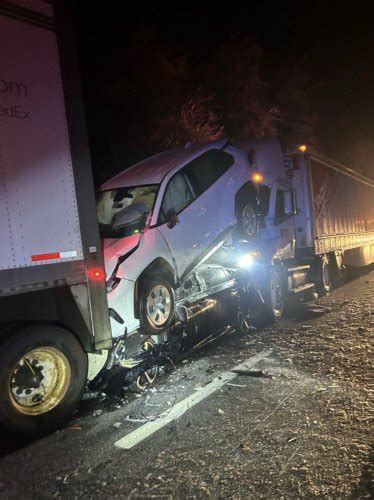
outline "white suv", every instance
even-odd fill
[[[256,203],[258,191],[251,179],[251,173],[246,152],[230,145],[225,140],[213,143],[164,152],[140,162],[114,177],[103,185],[98,195],[97,209],[100,228],[103,240],[108,294],[113,336],[122,335],[126,327],[128,333],[140,327],[152,334],[164,333],[174,320],[174,290],[184,277],[226,240],[236,226],[247,240],[257,231]]]

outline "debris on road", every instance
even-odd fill
[[[81,431],[82,429],[82,427],[78,425],[72,425],[68,427],[67,426],[67,430],[74,430]]]
[[[7,498],[17,493],[19,498],[78,498],[82,497],[159,498],[213,497],[238,498],[370,498],[371,478],[370,452],[371,400],[372,353],[374,325],[374,282],[361,286],[365,278],[352,282],[319,300],[333,310],[327,315],[311,317],[300,308],[299,318],[291,317],[260,330],[228,336],[196,354],[186,363],[181,362],[174,372],[143,393],[142,399],[129,392],[123,401],[113,400],[115,404],[102,406],[101,418],[94,418],[92,407],[85,417],[77,414],[70,424],[81,426],[86,432],[70,432],[66,429],[3,457],[0,466],[0,497]],[[273,351],[257,365],[242,365],[239,374],[230,371],[238,362],[265,349]],[[203,397],[210,384],[219,386],[215,392]],[[156,431],[142,443],[145,431],[150,428]],[[199,406],[192,405],[189,397],[201,399]],[[223,390],[225,372],[231,376]],[[137,440],[136,449],[129,440],[131,436]],[[257,379],[273,377],[268,384]],[[217,364],[213,375],[205,372]],[[112,442],[125,439],[121,447]]]
[[[262,370],[237,370],[235,369],[231,371],[241,376],[245,376],[259,378],[273,378],[273,375],[270,374]]]

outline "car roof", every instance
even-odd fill
[[[202,153],[207,150],[215,148],[222,148],[227,141],[223,140],[203,145],[193,145],[185,148],[181,148],[170,150],[160,153],[141,161],[118,174],[103,184],[100,189],[103,190],[113,189],[121,187],[127,187],[144,185],[159,184],[161,183],[166,174],[181,164],[187,163],[189,158],[193,159],[200,151]]]

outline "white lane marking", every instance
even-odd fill
[[[198,391],[179,402],[157,419],[146,423],[128,434],[116,442],[115,446],[127,450],[132,448],[174,420],[180,417],[189,409],[193,407],[239,375],[230,371],[231,372],[225,372],[219,376],[219,378],[211,382]],[[269,355],[273,349],[268,350],[264,350],[245,361],[232,368],[232,370],[247,370],[252,368],[256,363]]]

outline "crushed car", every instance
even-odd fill
[[[101,187],[97,200],[98,219],[103,243],[112,333],[114,338],[141,327],[142,332],[153,335],[164,334],[172,324],[175,310],[175,290],[188,275],[227,241],[234,234],[247,240],[253,237],[257,230],[257,205],[258,189],[251,177],[252,173],[245,150],[232,146],[226,139],[204,145],[196,145],[163,152],[142,161],[113,177]]]

